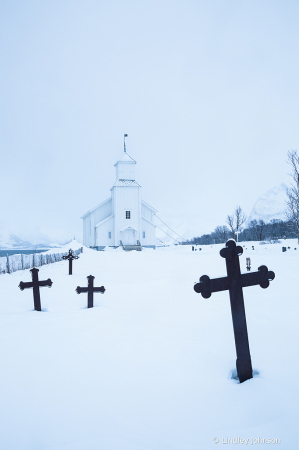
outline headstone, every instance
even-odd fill
[[[69,260],[69,275],[72,275],[72,262],[74,259],[78,259],[80,257],[75,255],[74,256],[72,249],[70,249],[68,254],[63,256],[62,258],[65,260]]]
[[[252,250],[254,250],[254,246],[252,246]]]
[[[287,248],[286,250],[286,247],[282,247],[282,252],[286,252]]]
[[[250,271],[251,269],[251,260],[248,256],[246,259],[246,265],[247,271]]]
[[[266,266],[260,266],[257,272],[241,274],[240,269],[239,257],[243,252],[242,247],[236,245],[235,240],[228,240],[225,247],[220,251],[220,255],[226,259],[227,277],[212,279],[205,275],[200,278],[200,282],[194,285],[195,292],[200,293],[205,298],[209,298],[213,292],[217,292],[227,290],[229,291],[234,332],[237,359],[236,363],[238,376],[240,383],[252,378],[252,369],[247,330],[243,292],[244,287],[259,285],[263,288],[269,287],[269,280],[274,280],[275,274],[271,271],[269,272]]]
[[[194,246],[192,246],[192,251],[194,251]]]
[[[40,296],[39,288],[45,286],[51,287],[53,283],[52,283],[51,279],[48,279],[44,281],[39,281],[38,279],[38,275],[39,269],[33,267],[30,271],[32,275],[32,282],[20,282],[19,287],[21,291],[28,288],[33,288],[34,308],[37,311],[41,311],[41,307]]]
[[[104,286],[98,287],[94,287],[93,284],[95,277],[91,275],[87,277],[88,281],[88,287],[83,287],[77,286],[76,290],[77,294],[84,293],[85,293],[87,292],[88,296],[87,308],[92,308],[93,306],[93,293],[95,292],[99,292],[102,294],[104,294],[105,290]]]

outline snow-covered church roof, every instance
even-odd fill
[[[126,153],[123,153],[123,156],[113,165],[116,166],[119,162],[126,163],[132,163],[136,164],[136,161],[132,158]]]
[[[125,179],[119,179],[114,183],[113,187],[141,187],[135,180]]]

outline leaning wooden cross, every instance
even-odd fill
[[[72,275],[72,262],[74,259],[78,259],[80,257],[75,255],[74,256],[72,249],[70,249],[68,254],[63,256],[62,258],[65,260],[69,259],[69,275]]]
[[[29,271],[32,273],[32,282],[20,282],[19,287],[22,291],[25,289],[29,288],[33,288],[34,308],[37,311],[41,311],[41,307],[40,296],[39,287],[41,287],[46,286],[51,287],[53,283],[52,283],[51,279],[48,279],[43,281],[39,281],[38,279],[38,275],[39,269],[35,268],[34,268]]]
[[[226,259],[227,277],[212,279],[205,275],[200,278],[200,282],[194,285],[195,292],[200,293],[205,298],[209,298],[213,292],[229,290],[235,342],[237,357],[236,363],[238,376],[240,383],[252,378],[252,369],[247,330],[243,293],[242,288],[250,286],[259,285],[263,288],[269,287],[269,281],[275,278],[274,272],[268,270],[267,266],[260,266],[257,272],[247,273],[241,275],[240,268],[239,257],[243,252],[242,247],[236,245],[235,240],[230,240],[226,242],[226,248],[221,249],[220,255]]]
[[[104,286],[98,287],[94,287],[93,284],[95,277],[91,275],[87,277],[88,281],[88,287],[82,287],[78,286],[76,289],[77,294],[84,293],[88,292],[88,301],[87,306],[88,308],[92,308],[93,306],[93,293],[95,292],[99,292],[103,294],[104,294],[105,290]]]

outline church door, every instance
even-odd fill
[[[125,229],[123,233],[123,244],[126,245],[134,245],[135,243],[135,231],[132,229]]]

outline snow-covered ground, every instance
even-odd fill
[[[39,273],[40,279],[52,278],[53,288],[41,288],[42,313],[33,311],[32,289],[19,291],[19,282],[32,280],[28,270],[0,276],[0,340],[1,344],[0,399],[0,449],[7,450],[204,450],[232,447],[236,449],[252,445],[264,448],[266,444],[252,443],[252,439],[280,439],[271,448],[298,450],[297,430],[299,421],[298,369],[299,313],[298,288],[299,250],[294,239],[276,245],[255,245],[255,251],[248,242],[240,259],[242,272],[246,272],[245,259],[251,257],[253,271],[264,264],[277,275],[266,290],[258,286],[243,289],[253,369],[260,374],[242,384],[231,378],[235,365],[235,348],[228,292],[215,293],[207,300],[194,292],[193,285],[203,273],[213,278],[226,275],[224,259],[219,256],[220,245],[201,247],[202,251],[191,252],[191,246],[180,246],[126,253],[120,250],[98,252],[84,248],[84,253],[73,264],[73,276],[68,276],[68,262],[61,262],[41,267]],[[77,286],[86,286],[89,274],[95,275],[95,286],[105,285],[105,295],[95,294],[95,308],[86,309],[87,295],[74,292]],[[250,439],[242,443],[229,443],[228,439]],[[292,248],[282,254],[282,244]]]

